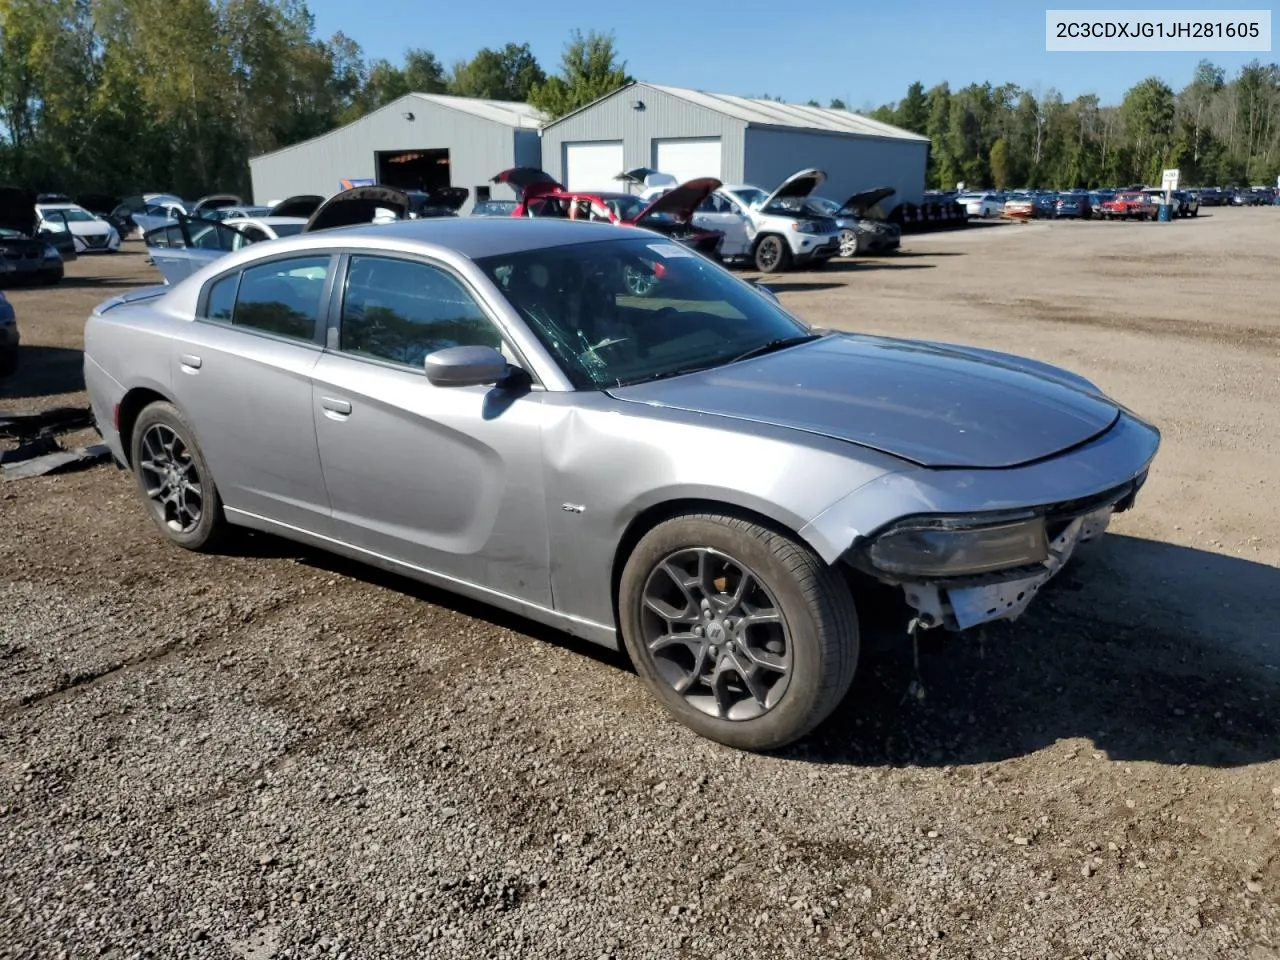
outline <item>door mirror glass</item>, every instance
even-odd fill
[[[508,363],[499,351],[489,346],[469,345],[444,348],[428,354],[423,362],[427,377],[434,386],[447,387],[490,385],[506,379],[510,370]]]

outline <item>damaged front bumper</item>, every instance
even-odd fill
[[[1047,560],[1035,566],[971,577],[900,584],[909,605],[916,611],[923,627],[941,626],[957,631],[1000,620],[1014,620],[1024,612],[1042,587],[1066,566],[1078,544],[1095,539],[1105,533],[1115,508],[1111,505],[1072,520],[1049,544]]]

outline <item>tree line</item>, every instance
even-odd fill
[[[526,44],[507,43],[446,66],[429,49],[409,48],[399,63],[366,57],[358,44],[342,32],[321,39],[304,0],[0,0],[0,181],[40,190],[121,195],[156,188],[192,196],[223,189],[248,192],[248,158],[330,131],[411,91],[529,102],[550,118],[559,117],[631,81],[612,34],[572,32],[555,71],[546,71]],[[1280,67],[1253,62],[1229,79],[1222,69],[1205,60],[1180,93],[1155,77],[1138,82],[1115,107],[1087,94],[1069,102],[1053,89],[1040,94],[1013,84],[973,84],[954,91],[945,82],[928,90],[914,82],[901,101],[876,108],[868,115],[930,137],[929,185],[1084,187],[1158,181],[1162,168],[1178,166],[1186,183],[1233,185],[1272,183],[1280,172]]]
[[[321,39],[304,0],[0,0],[0,182],[45,191],[123,195],[144,190],[166,190],[192,197],[222,189],[249,192],[248,158],[327,132],[412,91],[530,102],[551,117],[565,114],[631,81],[610,34],[572,32],[556,72],[545,71],[525,43],[482,49],[474,57],[446,66],[429,49],[409,48],[400,63],[366,58],[359,45],[341,32]]]
[[[874,109],[869,116],[930,137],[929,186],[952,189],[957,184],[1000,188],[1033,187],[1065,188],[1160,183],[1162,169],[1179,168],[1183,184],[1207,186],[1274,185],[1280,172],[1280,66],[1252,61],[1229,80],[1223,68],[1201,60],[1190,83],[1177,93],[1160,78],[1146,78],[1129,89],[1119,105],[1103,105],[1095,95],[1082,95],[1069,102],[1051,88],[1040,95],[1013,84],[972,84],[954,91],[945,82],[925,91],[921,82],[912,83],[901,101]]]

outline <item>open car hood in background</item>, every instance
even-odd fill
[[[555,190],[560,190],[564,188],[548,174],[539,168],[525,166],[506,169],[493,176],[490,182],[507,184],[512,188],[518,199],[522,200],[528,197],[544,195]],[[530,188],[538,188],[536,192]]]
[[[234,206],[240,206],[244,203],[240,197],[228,194],[212,195],[200,198],[187,212],[194,215],[199,212]]]
[[[303,230],[305,232],[370,223],[374,220],[378,209],[389,209],[395,212],[398,219],[406,218],[411,208],[410,199],[404,191],[391,187],[375,185],[357,187],[341,192],[330,198],[314,211]]]
[[[413,213],[422,216],[455,214],[469,199],[470,194],[468,188],[448,186],[422,191],[411,191],[407,193]]]
[[[287,198],[272,206],[267,215],[271,217],[297,217],[305,219],[310,217],[325,202],[324,197],[317,195],[295,195]]]
[[[885,199],[895,194],[896,188],[888,186],[884,186],[856,193],[847,199],[840,209],[840,213],[847,213],[857,217],[862,217],[869,210]]]
[[[108,215],[120,205],[120,199],[111,195],[101,194],[83,194],[76,197],[75,202],[80,206],[94,213],[101,215]]]
[[[17,231],[27,237],[34,237],[37,225],[37,216],[34,192],[15,187],[0,187],[0,227]]]
[[[722,186],[722,181],[715,178],[708,177],[691,180],[676,187],[658,197],[635,218],[635,223],[640,223],[653,214],[664,214],[672,216],[683,223],[691,219],[695,210],[709,195]]]
[[[824,182],[826,176],[823,171],[811,168],[796,172],[781,183],[762,205],[760,209],[765,209],[782,200],[806,198]]]

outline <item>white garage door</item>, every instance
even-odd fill
[[[722,178],[722,163],[721,142],[718,138],[705,138],[658,139],[654,141],[655,169],[670,174],[682,183],[700,177]]]
[[[565,143],[564,148],[564,166],[567,188],[572,191],[617,190],[621,185],[615,178],[624,171],[623,162],[623,145],[621,141]]]

